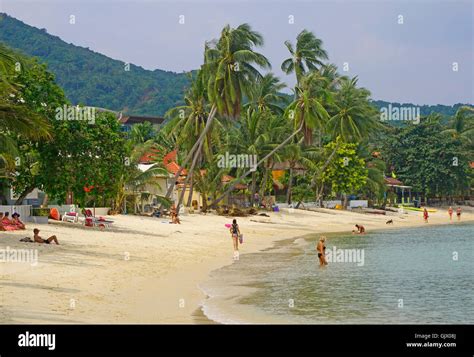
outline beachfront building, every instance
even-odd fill
[[[391,203],[396,204],[402,204],[409,205],[413,204],[412,193],[412,186],[405,185],[399,180],[395,178],[391,177],[385,177],[384,181],[388,189],[386,195],[393,197],[394,202],[390,202],[390,198],[387,200]]]
[[[122,131],[127,133],[131,131],[132,127],[137,124],[142,124],[146,122],[147,122],[151,123],[156,130],[158,130],[160,126],[164,121],[164,118],[160,117],[142,116],[131,115],[129,116],[123,116],[120,114],[119,120],[122,126]]]

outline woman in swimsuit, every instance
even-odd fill
[[[239,236],[241,233],[236,219],[233,219],[233,222],[230,228],[230,233],[233,241],[234,253],[234,260],[238,260],[239,254],[238,248]]]
[[[324,266],[328,264],[326,260],[325,253],[326,247],[324,244],[326,240],[326,238],[325,236],[321,236],[319,241],[316,247],[316,249],[318,253],[319,263],[320,261],[320,266]]]
[[[26,228],[24,223],[19,219],[20,215],[18,213],[14,213],[12,216],[12,220],[15,225],[21,230],[25,230]]]
[[[428,223],[428,219],[429,215],[428,212],[426,208],[424,208],[423,216],[424,218],[425,223]]]

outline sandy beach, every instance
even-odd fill
[[[38,249],[38,264],[6,262],[0,264],[0,294],[1,298],[0,321],[5,324],[87,323],[108,324],[137,323],[146,324],[165,323],[180,324],[205,323],[205,319],[199,311],[201,304],[206,297],[199,288],[199,283],[205,281],[211,271],[228,264],[242,264],[232,260],[232,243],[224,223],[231,223],[231,218],[214,215],[182,215],[182,225],[170,225],[167,220],[155,218],[122,215],[111,217],[115,222],[111,228],[101,231],[96,228],[87,228],[77,224],[56,222],[45,225],[27,224],[27,231],[0,232],[0,249]],[[375,229],[394,229],[425,225],[421,212],[407,211],[403,214],[389,212],[386,216],[355,212],[320,209],[316,212],[284,209],[277,213],[269,213],[270,217],[253,216],[237,219],[245,238],[240,254],[252,253],[272,246],[274,242],[314,233],[351,231],[356,223],[363,224],[369,233]],[[57,235],[61,246],[18,242],[22,237],[31,236],[33,227],[39,227],[42,237]],[[456,216],[450,223],[446,209],[431,214],[428,224],[457,224]],[[465,207],[461,222],[474,221],[474,209]],[[394,225],[385,224],[388,219],[393,219]]]

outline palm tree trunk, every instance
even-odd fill
[[[188,153],[185,159],[176,173],[174,177],[174,182],[176,182],[181,174],[184,167],[193,156],[195,150],[200,145],[211,126],[212,122],[215,117],[217,109],[217,105],[213,105],[209,114],[206,125],[203,131],[200,136],[191,149]],[[165,198],[169,199],[172,193],[174,188],[174,183],[168,189]],[[160,204],[160,211],[162,210],[163,206]]]
[[[251,202],[252,202],[251,206],[253,207],[255,203],[255,199],[256,187],[256,171],[252,172],[252,178],[251,195]]]
[[[304,121],[302,121],[300,127],[294,132],[286,139],[269,153],[256,164],[255,167],[257,167],[285,145],[295,136],[299,133],[300,133],[303,127]],[[253,172],[253,168],[251,168],[251,169],[247,171],[235,180],[234,181],[233,183],[229,185],[223,194],[221,195],[209,205],[212,207],[219,203],[228,193],[232,191],[237,183],[238,183],[252,172]]]
[[[260,196],[262,201],[265,195],[265,190],[267,185],[268,177],[268,175],[270,170],[265,164],[265,169],[264,176],[260,189]]]
[[[288,204],[291,204],[291,193],[292,187],[293,173],[293,169],[291,166],[289,172],[289,177],[288,184],[286,200]]]
[[[204,141],[205,140],[202,140],[199,145],[196,151],[193,159],[192,164],[184,183],[184,187],[182,192],[179,198],[178,204],[176,207],[177,212],[178,212],[181,205],[184,197],[184,193],[191,177],[192,177],[192,172],[193,174],[197,162],[201,155],[200,155]]]
[[[193,172],[191,172],[190,175],[191,175],[190,180],[190,187],[189,194],[186,206],[189,207],[190,207],[192,203],[193,189],[193,182],[194,184],[193,176]]]

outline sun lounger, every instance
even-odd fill
[[[64,222],[68,222],[77,223],[78,221],[78,214],[75,212],[68,212],[63,215],[62,220]]]

